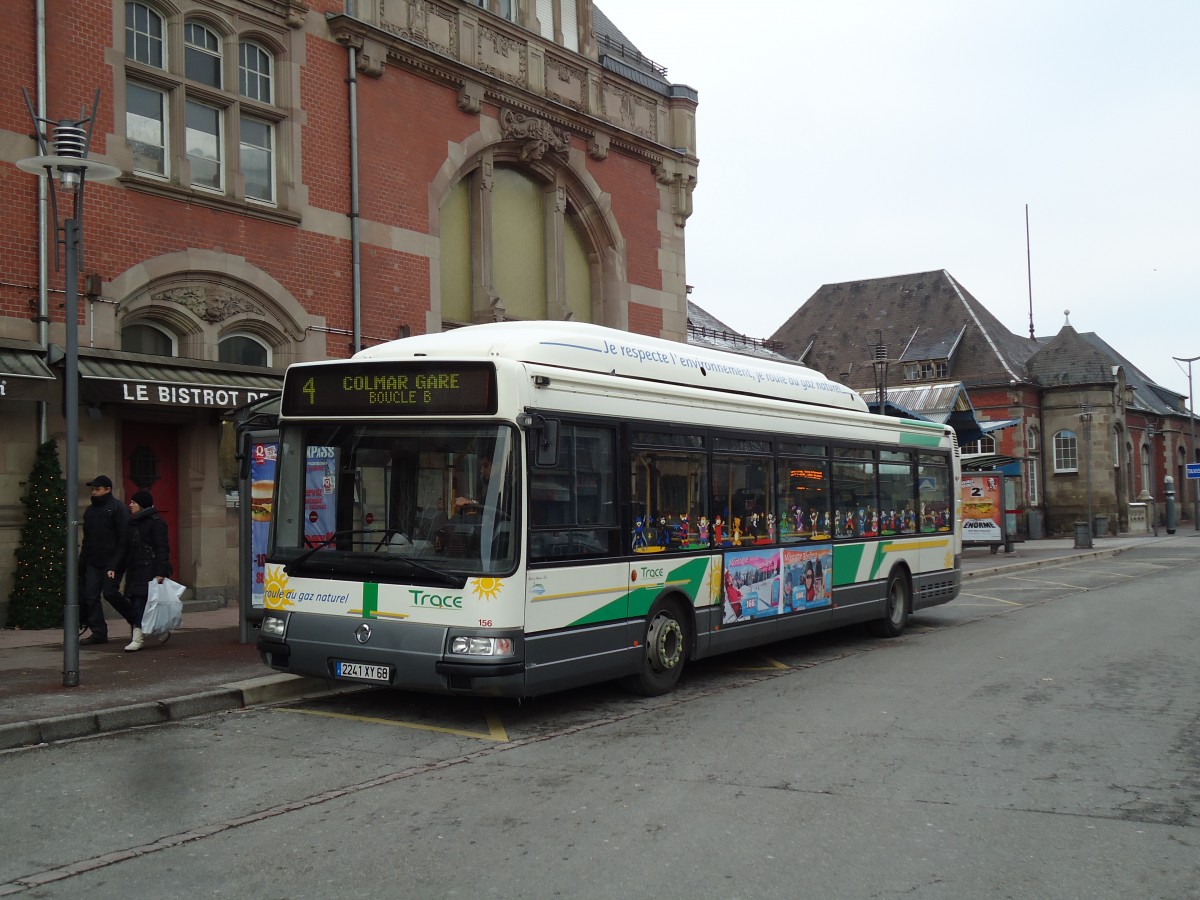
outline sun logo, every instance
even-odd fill
[[[720,557],[712,557],[708,577],[710,597],[714,602],[721,596],[722,586],[722,562]]]
[[[266,568],[263,593],[265,607],[272,609],[283,609],[293,605],[288,587],[289,578],[281,566]]]
[[[494,599],[499,595],[502,585],[502,580],[497,578],[489,577],[484,577],[473,580],[472,588],[477,598],[485,600],[490,600]]]

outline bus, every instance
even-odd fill
[[[285,373],[258,651],[273,670],[427,692],[522,697],[612,680],[646,696],[674,688],[687,661],[861,622],[885,638],[900,635],[911,612],[953,600],[961,586],[960,459],[954,431],[943,424],[871,414],[859,394],[804,367],[571,322],[501,322],[400,339],[361,351],[347,360],[294,364]]]

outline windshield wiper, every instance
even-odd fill
[[[447,572],[408,556],[391,556],[386,559],[387,564],[398,562],[407,564],[415,571],[419,571],[434,576],[447,585],[461,588],[466,582],[466,576]]]
[[[374,534],[378,533],[379,529],[364,529],[360,530],[350,530],[336,531],[327,538],[308,548],[297,557],[284,565],[284,573],[290,576],[293,572],[294,568],[301,565],[318,551],[340,539],[357,535]]]

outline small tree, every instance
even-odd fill
[[[8,610],[9,627],[32,629],[62,627],[65,579],[66,514],[65,485],[54,439],[40,445],[21,501],[26,509],[26,521],[21,530],[20,542],[15,552],[16,564],[13,587]]]

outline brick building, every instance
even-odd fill
[[[123,498],[141,487],[152,491],[171,528],[176,576],[213,603],[231,602],[237,590],[237,530],[230,459],[222,459],[224,411],[277,388],[290,362],[335,357],[394,337],[501,319],[576,319],[681,340],[687,329],[684,232],[697,172],[694,89],[672,82],[587,0],[297,0],[21,0],[9,5],[0,110],[0,407],[6,424],[0,468],[0,614],[11,590],[13,552],[23,519],[20,496],[39,441],[62,437],[63,274],[54,268],[54,238],[39,240],[39,216],[49,220],[43,183],[14,164],[37,154],[22,86],[28,88],[39,116],[76,119],[100,89],[90,157],[121,170],[117,183],[87,185],[80,293],[80,475],[109,473]]]
[[[1025,338],[1009,332],[979,301],[945,270],[821,286],[772,336],[772,346],[873,398],[877,393],[877,349],[887,363],[887,389],[964,388],[983,433],[963,440],[964,463],[999,467],[1018,480],[1018,527],[1024,531],[1070,534],[1076,521],[1086,519],[1089,501],[1093,514],[1105,517],[1109,531],[1130,529],[1131,504],[1150,497],[1161,501],[1165,476],[1175,478],[1181,518],[1190,517],[1197,481],[1186,482],[1184,466],[1192,449],[1186,398],[1155,383],[1094,333],[1079,334],[1068,322],[1053,337]]]

